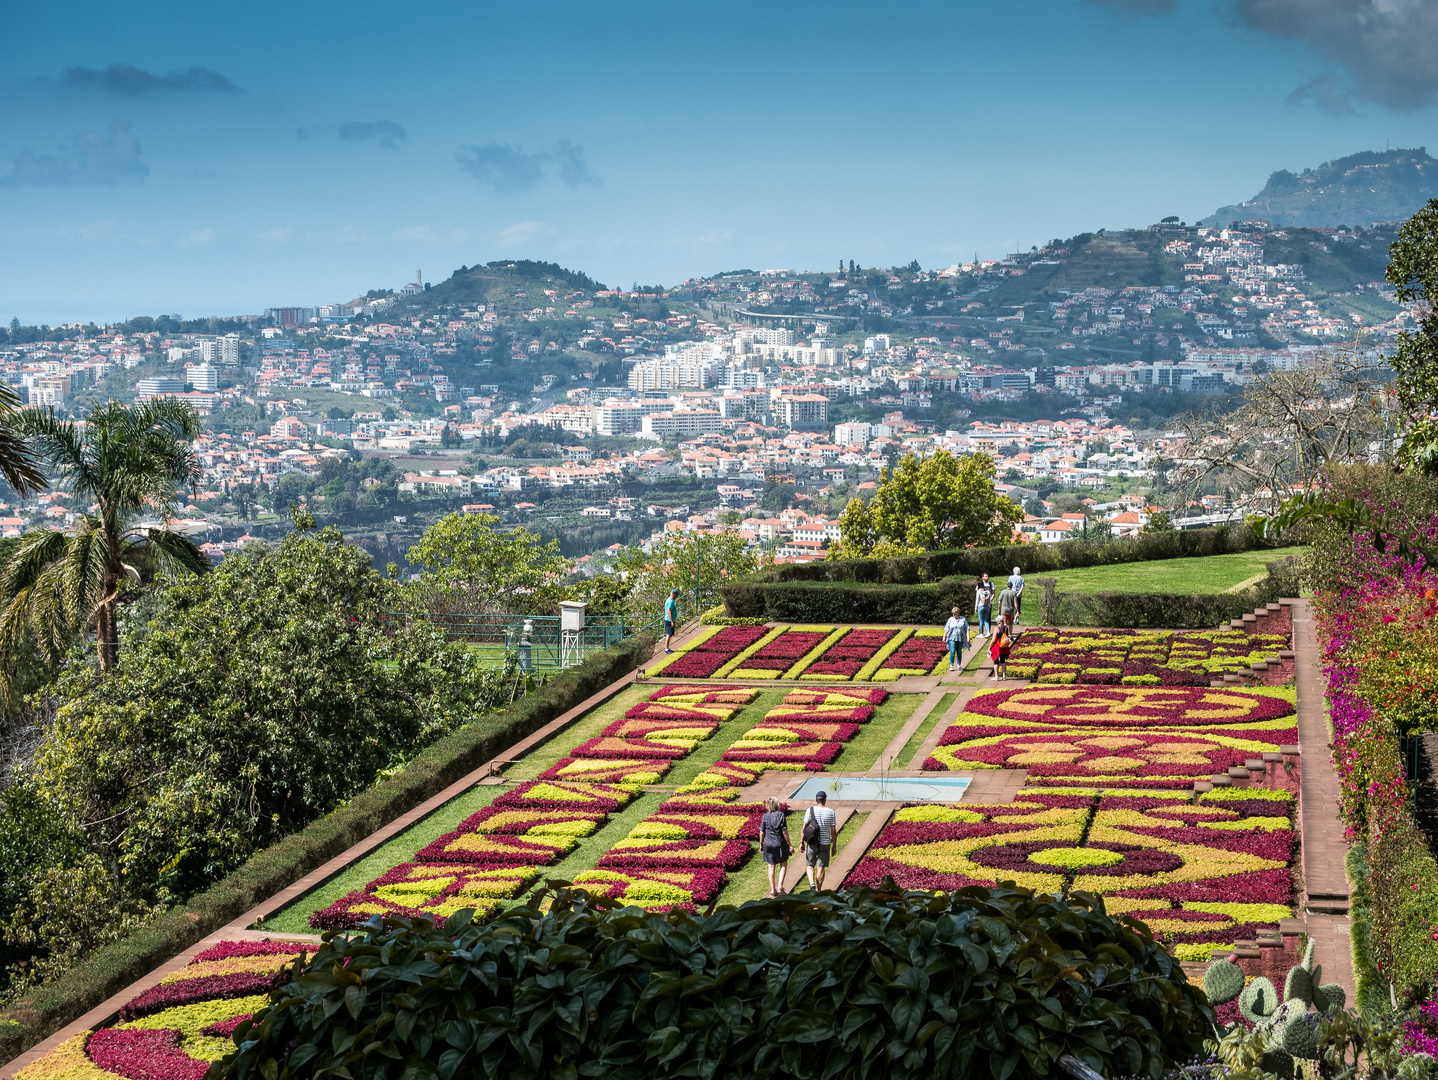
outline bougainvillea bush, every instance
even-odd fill
[[[1290,817],[1294,799],[1287,790],[1219,789],[1196,798],[1193,793],[1032,789],[1021,792],[1013,804],[999,805],[912,806],[899,810],[846,880],[845,886],[872,885],[889,876],[904,887],[947,890],[1007,881],[1060,896],[1079,891],[1103,896],[1108,912],[1138,917],[1181,959],[1205,959],[1212,953],[1292,915],[1292,883],[1289,868],[1296,841]]]
[[[107,1075],[128,1080],[202,1080],[211,1063],[236,1048],[230,1037],[236,1027],[268,1004],[271,987],[288,981],[287,969],[317,948],[311,944],[277,941],[225,941],[199,953],[187,965],[122,1006],[115,1024],[80,1034],[19,1072],[17,1080],[100,1080]]]
[[[1119,785],[1140,788],[1191,788],[1193,782],[1298,742],[1294,692],[1283,688],[1226,689],[1178,687],[1117,687],[1039,684],[1012,690],[997,690],[975,695],[952,726],[946,730],[923,768],[933,771],[963,771],[986,768],[1027,769],[1030,783],[1038,786]]]
[[[1358,1005],[1387,1002],[1390,990],[1408,1003],[1432,998],[1438,979],[1438,862],[1413,817],[1408,767],[1400,740],[1438,729],[1438,573],[1401,545],[1412,541],[1433,551],[1438,545],[1438,517],[1432,480],[1353,468],[1331,479],[1337,495],[1349,495],[1382,520],[1381,545],[1375,545],[1373,534],[1330,527],[1317,529],[1309,564],[1333,738],[1333,760],[1340,787],[1340,809],[1359,872],[1351,873]]]

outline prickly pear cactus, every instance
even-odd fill
[[[1317,1060],[1320,1056],[1318,1033],[1318,1019],[1316,1014],[1305,1012],[1290,1019],[1282,1029],[1281,1043],[1284,1050],[1295,1057],[1310,1060]]]
[[[1272,982],[1265,977],[1260,976],[1244,987],[1238,998],[1240,1012],[1251,1024],[1261,1024],[1270,1018],[1277,1010],[1279,1003],[1278,993]]]
[[[1266,1072],[1275,1074],[1284,1080],[1292,1080],[1295,1074],[1295,1064],[1294,1057],[1287,1051],[1280,1046],[1270,1046],[1264,1051],[1260,1060],[1261,1067]]]
[[[1244,973],[1238,965],[1227,960],[1220,959],[1209,964],[1204,976],[1203,989],[1211,1004],[1217,1006],[1235,1000],[1244,990]]]
[[[1313,983],[1309,971],[1299,965],[1290,969],[1285,980],[1283,996],[1285,1001],[1300,1000],[1310,1005],[1314,1003]]]
[[[1319,1010],[1327,1012],[1342,1010],[1346,1004],[1346,992],[1340,984],[1330,983],[1315,987],[1314,994],[1314,1004]]]

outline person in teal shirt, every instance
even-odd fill
[[[675,588],[670,594],[664,605],[663,616],[663,622],[665,638],[665,655],[672,654],[672,650],[670,647],[671,639],[677,628],[678,614],[678,607],[677,600],[680,592]]]

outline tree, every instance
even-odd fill
[[[1143,533],[1162,533],[1175,531],[1169,513],[1159,510],[1149,515],[1146,523],[1143,528]]]
[[[202,888],[259,850],[375,781],[377,771],[397,765],[498,699],[500,679],[425,621],[392,616],[399,585],[372,572],[370,554],[345,542],[336,528],[308,532],[313,519],[296,513],[297,528],[272,548],[258,545],[227,557],[212,573],[171,585],[143,625],[126,625],[127,646],[109,675],[98,679],[89,665],[67,665],[53,694],[54,715],[31,775],[39,796],[58,807],[132,896],[154,896],[162,885],[182,897]]]
[[[505,533],[494,530],[500,519],[490,514],[450,514],[426,530],[419,542],[408,550],[409,562],[423,566],[423,572],[408,589],[415,601],[431,610],[458,610],[469,612],[552,614],[563,593],[562,579],[572,571],[572,564],[559,554],[559,540],[547,542],[521,526]]]
[[[17,427],[19,398],[14,388],[8,384],[0,383],[0,471],[18,495],[24,496],[47,486],[47,478],[38,461],[34,450]]]
[[[646,549],[638,545],[624,549],[615,558],[615,570],[632,584],[628,595],[628,610],[637,614],[658,616],[664,599],[671,589],[679,589],[682,603],[691,603],[697,594],[701,606],[716,602],[720,585],[753,573],[766,563],[769,557],[749,547],[737,531],[726,528],[713,533],[669,532]]]
[[[95,511],[80,516],[72,533],[37,531],[26,535],[0,570],[0,658],[7,673],[27,634],[33,634],[47,663],[53,663],[67,648],[72,635],[94,629],[100,670],[112,670],[118,657],[117,604],[126,585],[141,582],[135,564],[149,560],[166,569],[202,573],[209,569],[209,561],[192,541],[167,526],[176,508],[176,488],[197,486],[202,470],[191,444],[202,428],[191,406],[168,398],[132,406],[113,402],[90,409],[82,426],[59,417],[51,411],[25,410],[19,417],[19,430],[30,438],[53,472],[83,504],[94,503]],[[150,526],[140,523],[144,514],[153,514],[160,524]]]
[[[871,503],[866,506],[853,499],[840,518],[842,558],[870,557],[879,543],[886,542],[909,549],[928,550],[1008,543],[1014,526],[1024,518],[1021,506],[994,491],[995,462],[986,453],[956,457],[943,449],[921,460],[913,455],[905,456],[894,470],[881,470],[879,487]]]
[[[1401,333],[1390,363],[1397,376],[1396,387],[1401,406],[1418,414],[1407,435],[1402,453],[1403,463],[1417,466],[1430,473],[1438,473],[1438,420],[1432,415],[1438,404],[1438,302],[1438,199],[1433,199],[1404,223],[1390,251],[1392,257],[1384,275],[1394,287],[1397,302],[1411,305],[1418,318],[1418,329]]]

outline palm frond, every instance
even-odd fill
[[[207,572],[212,568],[209,559],[192,540],[181,534],[168,529],[147,529],[146,534],[146,543],[153,548],[161,565],[170,570],[185,571],[199,575]]]
[[[71,539],[64,533],[45,530],[25,533],[0,571],[0,601],[7,601],[34,585],[47,566],[64,556]]]

